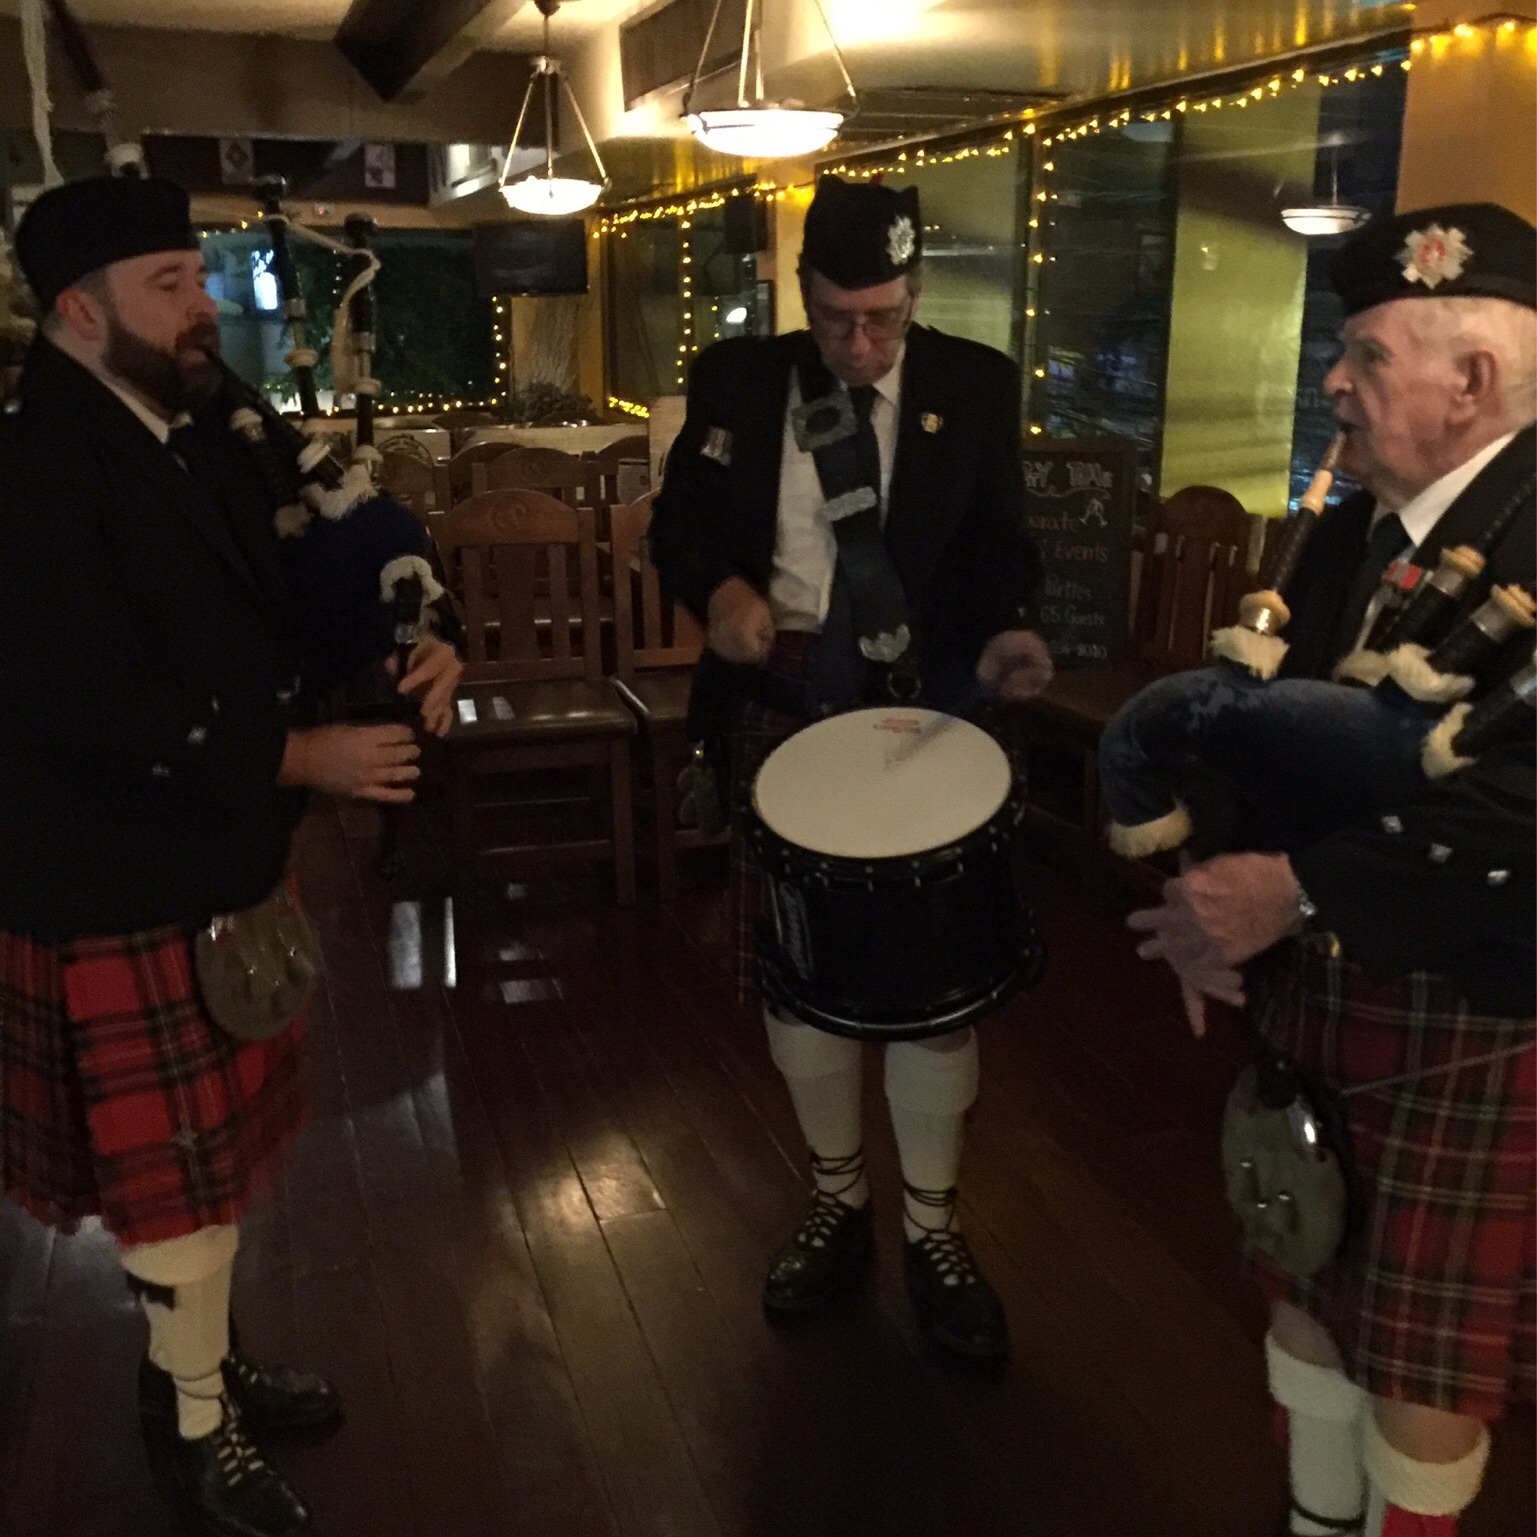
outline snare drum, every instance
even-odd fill
[[[968,722],[915,707],[858,710],[811,725],[784,742],[768,757],[753,783],[748,835],[768,883],[769,913],[758,933],[758,981],[765,998],[802,1020],[837,1034],[859,1038],[912,1039],[952,1032],[993,1008],[1040,972],[1040,948],[1013,879],[1010,844],[1021,811],[1008,758],[991,736]]]

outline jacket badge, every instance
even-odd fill
[[[923,431],[930,434],[938,433],[943,425],[943,418],[936,413],[925,412],[920,415],[919,421]]]
[[[727,430],[716,426],[708,429],[705,439],[700,451],[702,456],[714,460],[724,466],[730,466],[731,460],[732,434]]]

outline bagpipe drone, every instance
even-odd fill
[[[1381,609],[1361,646],[1339,664],[1331,681],[1276,676],[1287,647],[1280,634],[1290,617],[1285,595],[1325,506],[1342,440],[1336,439],[1278,544],[1268,587],[1242,599],[1237,623],[1212,634],[1214,665],[1161,678],[1141,691],[1111,719],[1100,738],[1099,769],[1113,850],[1131,859],[1179,847],[1197,833],[1204,854],[1241,827],[1242,846],[1290,852],[1418,792],[1531,726],[1537,694],[1537,666],[1531,658],[1537,603],[1521,585],[1498,586],[1471,612],[1466,601],[1493,552],[1534,492],[1530,478],[1496,513],[1475,544],[1445,550],[1432,572],[1396,565],[1384,573]],[[1208,828],[1192,825],[1192,808],[1213,795],[1224,810]]]

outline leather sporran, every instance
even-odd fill
[[[728,820],[726,801],[718,759],[702,742],[694,745],[690,758],[677,777],[676,820],[680,826],[695,829],[704,839],[713,839],[725,830]]]
[[[215,1024],[241,1041],[263,1041],[278,1035],[304,1010],[315,990],[322,969],[319,936],[287,882],[283,882],[262,901],[238,913],[217,916],[193,934],[194,966],[204,1005]]]
[[[1335,1257],[1344,1239],[1349,1217],[1348,1151],[1337,1146],[1342,1133],[1297,1082],[1289,1064],[1272,1060],[1244,1069],[1228,1100],[1222,1125],[1222,1159],[1228,1199],[1242,1226],[1245,1248],[1265,1256],[1290,1275],[1303,1280],[1313,1276]]]

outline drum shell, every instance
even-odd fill
[[[1020,808],[1013,797],[995,816],[962,841],[916,855],[864,861],[816,854],[787,842],[751,812],[747,834],[766,879],[768,915],[758,920],[758,984],[769,1001],[808,1023],[841,1035],[864,1039],[915,1039],[948,1033],[991,1011],[1031,979],[1038,945],[1013,873],[1012,844]]]

